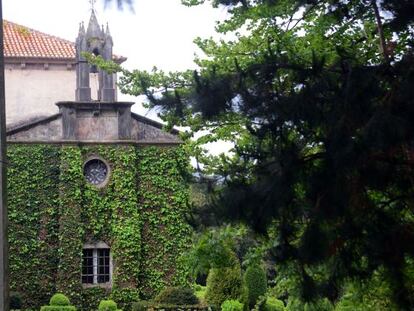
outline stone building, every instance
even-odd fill
[[[8,153],[9,232],[11,289],[22,294],[25,308],[35,309],[46,302],[55,291],[66,293],[80,310],[96,310],[100,299],[111,297],[126,307],[129,302],[142,298],[150,298],[165,286],[186,283],[186,273],[178,258],[188,244],[191,231],[185,220],[188,198],[185,176],[188,160],[176,131],[164,132],[161,124],[131,112],[131,102],[116,102],[113,76],[92,67],[84,60],[81,52],[86,51],[112,59],[112,39],[108,31],[100,28],[93,11],[88,27],[81,25],[76,43],[75,80],[73,91],[76,100],[57,102],[58,112],[44,118],[23,122],[7,131]],[[97,71],[99,100],[91,100],[90,71]]]
[[[4,21],[3,29],[4,35],[5,76],[6,98],[6,116],[8,125],[15,125],[30,118],[35,119],[58,112],[58,108],[53,103],[62,100],[71,100],[75,99],[73,90],[75,89],[76,81],[75,77],[76,57],[75,43],[8,21]],[[97,93],[98,75],[91,73],[91,80],[92,98],[97,99]],[[115,56],[113,60],[120,64],[127,59],[123,57]]]

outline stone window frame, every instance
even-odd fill
[[[104,288],[112,288],[113,265],[113,261],[111,249],[109,245],[102,241],[97,241],[99,242],[94,242],[84,243],[82,250],[82,254],[81,263],[83,269],[83,257],[84,259],[83,252],[85,250],[93,250],[93,283],[84,283],[82,278],[83,276],[83,272],[81,269],[81,281],[83,288],[99,287]],[[109,281],[102,283],[98,283],[98,249],[109,249]]]
[[[97,188],[103,188],[107,186],[109,182],[111,175],[112,172],[111,167],[108,161],[98,155],[92,154],[93,155],[89,155],[84,162],[82,168],[82,173],[84,178],[87,183]],[[88,162],[93,161],[93,160],[97,160],[101,161],[106,165],[107,171],[106,177],[104,181],[101,183],[96,185],[89,182],[88,181],[86,178],[85,173],[85,168]]]

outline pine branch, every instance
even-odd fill
[[[388,64],[390,63],[390,59],[388,53],[388,49],[387,49],[383,26],[378,6],[376,0],[372,0],[371,2],[373,7],[377,24],[377,27],[380,39],[380,46],[386,63]]]

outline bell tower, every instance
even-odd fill
[[[96,17],[95,10],[92,8],[90,19],[86,31],[83,23],[80,24],[78,36],[76,40],[76,57],[77,61],[76,68],[76,101],[91,101],[90,73],[98,73],[99,78],[98,95],[98,101],[107,102],[115,102],[115,90],[113,74],[104,71],[88,64],[86,60],[82,55],[83,52],[93,53],[96,56],[100,55],[105,60],[112,60],[112,53],[113,41],[109,31],[108,24],[105,28],[100,26]]]

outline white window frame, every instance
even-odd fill
[[[112,253],[110,248],[105,242],[99,241],[100,242],[92,243],[85,243],[82,250],[92,250],[93,252],[93,283],[83,283],[82,276],[83,278],[83,271],[81,271],[81,282],[83,287],[111,287],[112,285],[113,264],[112,259]],[[98,250],[101,249],[108,249],[109,251],[109,281],[104,283],[98,283]],[[82,253],[82,266],[83,264],[83,251]]]

